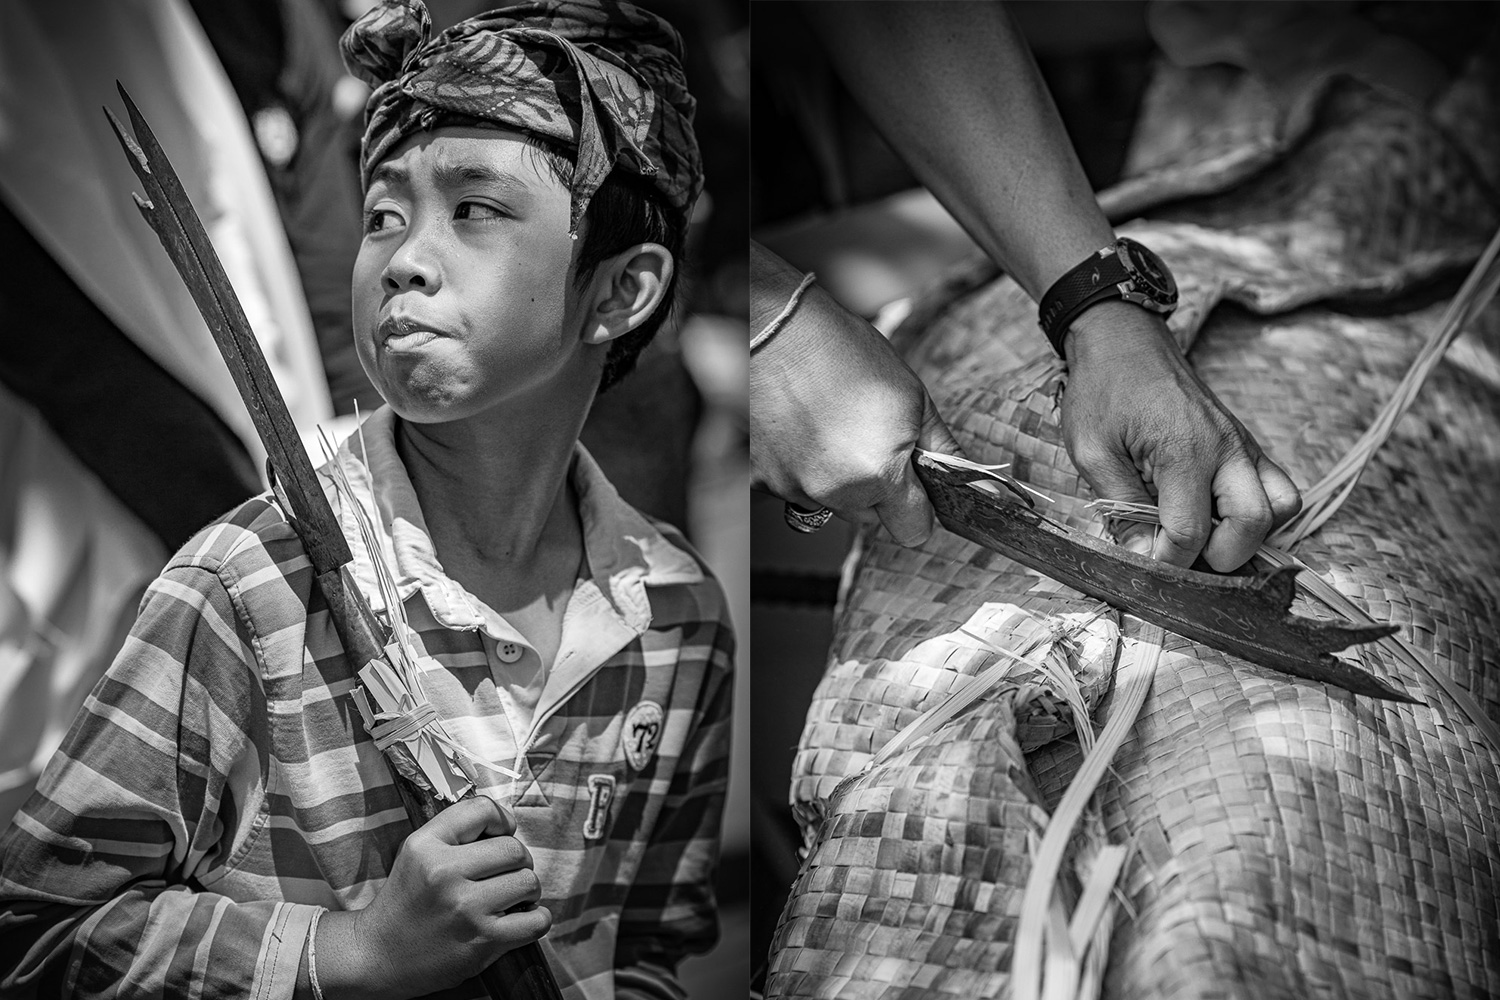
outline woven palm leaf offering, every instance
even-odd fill
[[[1206,92],[1185,69],[1162,73],[1148,95],[1134,177],[1101,200],[1144,215],[1119,230],[1157,250],[1176,274],[1183,301],[1170,323],[1196,371],[1308,494],[1307,513],[1266,545],[1254,567],[1302,566],[1292,612],[1308,618],[1396,624],[1395,634],[1336,655],[1415,700],[1376,699],[1264,668],[1120,613],[1004,556],[942,530],[918,550],[868,532],[852,553],[827,669],[809,711],[793,775],[792,804],[805,830],[805,860],[774,937],[765,995],[780,998],[1471,998],[1500,996],[1500,537],[1500,310],[1485,306],[1500,283],[1496,153],[1444,119],[1458,105],[1498,121],[1492,63],[1477,61],[1425,108],[1349,77],[1321,80],[1295,104],[1238,100],[1239,114],[1281,117],[1220,132],[1254,150],[1171,146],[1195,130],[1154,127]],[[1050,521],[1101,536],[1121,520],[1152,520],[1151,508],[1099,505],[1068,459],[1057,416],[1067,376],[1036,330],[1035,306],[1013,282],[976,263],[920,301],[897,337],[972,462],[1007,466],[1003,474],[1051,499],[1037,502]]]

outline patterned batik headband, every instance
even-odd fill
[[[660,17],[627,3],[568,0],[524,3],[479,15],[431,37],[431,19],[421,0],[384,0],[352,24],[342,38],[343,59],[350,72],[375,88],[368,102],[361,154],[362,180],[367,187],[374,167],[406,137],[432,127],[447,111],[530,134],[575,153],[569,233],[575,235],[590,200],[612,169],[648,180],[685,218],[702,187],[701,159],[691,124],[695,103],[687,89],[678,33]]]

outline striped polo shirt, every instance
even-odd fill
[[[349,695],[354,682],[303,548],[274,500],[253,498],[200,533],[172,559],[147,593],[129,639],[0,843],[0,996],[291,997],[312,917],[318,908],[360,908],[374,899],[410,826],[383,759],[361,727]],[[366,421],[363,452],[345,447],[339,457],[361,502],[380,512],[379,533],[422,654],[435,660],[423,680],[449,731],[484,755],[508,755],[521,776],[493,793],[513,808],[555,922],[542,945],[569,1000],[683,996],[673,972],[681,956],[711,947],[718,930],[711,884],[728,766],[733,639],[721,590],[680,536],[626,505],[580,445],[571,471],[584,533],[586,564],[568,604],[559,654],[529,693],[505,668],[535,654],[518,632],[442,572],[393,441],[394,418],[384,409]],[[361,589],[375,598],[369,557],[346,523]],[[484,996],[476,982],[450,995]],[[351,515],[330,491],[342,521]]]

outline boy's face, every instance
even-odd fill
[[[575,241],[568,237],[570,191],[550,173],[540,155],[516,133],[471,127],[446,127],[409,138],[375,169],[365,201],[364,235],[353,276],[353,319],[358,352],[368,376],[399,416],[415,422],[444,422],[474,415],[505,401],[545,394],[559,377],[581,369],[586,348],[580,339],[589,289],[575,290],[571,279]]]

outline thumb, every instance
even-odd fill
[[[445,844],[455,845],[469,843],[487,836],[504,836],[515,832],[515,820],[510,811],[486,795],[478,794],[461,800],[439,813],[420,830]]]
[[[1210,536],[1213,499],[1211,491],[1213,470],[1184,459],[1162,465],[1158,472],[1158,507],[1161,530],[1157,537],[1153,557],[1176,566],[1190,567],[1202,551]],[[1243,557],[1247,559],[1254,550],[1253,544]],[[1222,560],[1227,565],[1231,559]]]
[[[910,460],[902,464],[902,482],[887,498],[874,506],[874,510],[883,525],[898,544],[913,547],[923,544],[931,537],[934,529],[934,514],[925,490],[917,476]]]
[[[1104,448],[1079,448],[1074,462],[1098,498],[1134,503],[1155,504],[1157,499],[1151,494],[1134,463],[1122,449]],[[1118,544],[1139,555],[1152,556],[1157,533],[1156,525],[1127,522],[1115,531]]]
[[[958,457],[966,456],[936,408],[930,396],[924,390],[923,395],[924,406],[916,446],[925,450]]]

